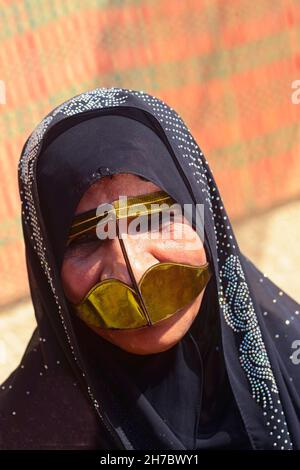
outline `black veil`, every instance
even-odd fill
[[[300,336],[299,306],[259,271],[240,251],[208,163],[191,134],[176,112],[158,99],[143,92],[116,88],[102,88],[81,94],[62,104],[46,116],[29,137],[23,149],[19,166],[19,182],[22,205],[22,220],[30,288],[38,326],[28,346],[20,366],[0,388],[1,448],[196,449],[211,448],[300,449],[300,369],[291,359],[292,345]],[[87,187],[99,178],[118,172],[133,172],[154,182],[181,203],[204,204],[204,246],[214,274],[205,292],[199,314],[187,335],[172,349],[164,353],[143,357],[127,354],[96,336],[77,319],[72,316],[61,287],[60,272],[64,244],[75,207]]]

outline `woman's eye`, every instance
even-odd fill
[[[100,240],[97,236],[96,231],[92,231],[78,236],[70,243],[69,247],[72,249],[77,247],[86,245],[92,242],[100,242]]]
[[[139,221],[142,227],[148,228],[148,230],[157,230],[161,231],[165,229],[171,225],[177,219],[173,213],[168,214],[162,213],[153,215],[154,214],[147,214],[140,217]],[[68,249],[72,251],[82,248],[93,246],[95,242],[99,244],[104,241],[97,236],[96,229],[78,236],[69,244]]]
[[[167,229],[167,228],[172,226],[175,220],[175,218],[174,214],[158,213],[160,214],[153,214],[155,215],[149,214],[148,217],[148,230],[151,231],[158,231],[160,232]]]
[[[170,225],[175,221],[175,216],[172,212],[171,214],[163,215],[165,214],[160,214],[159,221],[159,228],[162,229],[169,226]]]

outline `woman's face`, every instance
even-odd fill
[[[102,240],[95,239],[87,242],[73,243],[66,249],[61,274],[65,295],[71,303],[78,304],[94,285],[108,278],[114,278],[124,282],[132,287],[132,283],[118,238]],[[182,224],[183,222],[171,221],[170,234],[169,239],[160,236],[153,239],[147,239],[137,234],[128,234],[124,242],[133,272],[137,282],[149,267],[160,262],[175,262],[198,266],[206,263],[206,255],[202,242],[188,222],[184,219],[184,236],[179,239],[174,236],[176,232],[178,223]],[[198,312],[204,293],[204,289],[194,301],[175,313],[170,317],[150,326],[127,330],[116,330],[89,326],[99,335],[127,352],[143,355],[157,353],[167,350],[177,343],[188,331]],[[139,196],[162,190],[158,186],[137,176],[130,174],[117,174],[112,177],[105,177],[94,184],[85,192],[76,209],[75,215],[96,208],[101,204],[114,202],[121,196]],[[192,250],[190,243],[191,230],[193,233],[193,245]]]

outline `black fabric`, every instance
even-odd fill
[[[157,99],[142,92],[114,88],[93,90],[73,98],[52,111],[37,127],[24,145],[19,166],[19,181],[22,204],[22,220],[30,287],[38,328],[27,348],[20,366],[2,386],[0,397],[0,448],[194,449],[229,448],[280,449],[300,449],[300,386],[299,367],[290,360],[292,342],[300,337],[299,306],[261,273],[240,251],[208,163],[188,130],[175,111]],[[178,344],[168,351],[147,357],[138,357],[120,350],[96,335],[74,316],[62,290],[60,272],[65,241],[75,207],[90,184],[103,176],[127,171],[143,176],[158,185],[180,203],[204,203],[205,249],[214,274],[207,287],[200,311],[191,328]]]
[[[62,259],[67,236],[74,211],[82,195],[92,182],[103,176],[116,173],[132,173],[142,176],[155,183],[177,200],[192,204],[193,200],[186,187],[183,185],[175,163],[162,139],[150,128],[151,124],[145,113],[126,111],[127,117],[120,115],[119,109],[116,114],[105,115],[102,111],[100,116],[87,119],[85,115],[77,118],[77,123],[73,120],[73,126],[67,129],[55,138],[46,139],[38,163],[39,196],[43,214],[47,214],[46,225],[52,243],[55,256],[58,263]],[[55,191],[50,190],[55,186]]]
[[[223,358],[219,332],[214,287],[212,282],[205,293],[199,314],[189,331],[179,343],[166,352],[147,356],[140,356],[128,353],[97,336],[79,320],[75,320],[77,335],[84,348],[84,354],[88,361],[90,373],[99,389],[103,380],[110,385],[107,396],[102,396],[102,400],[112,412],[115,428],[120,427],[125,430],[128,439],[141,449],[240,449],[251,449],[249,441],[229,385]]]

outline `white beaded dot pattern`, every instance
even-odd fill
[[[23,219],[31,234],[31,240],[54,296],[59,314],[75,361],[77,360],[54,283],[52,269],[48,261],[44,239],[37,215],[36,203],[33,196],[34,168],[45,133],[54,124],[68,117],[88,111],[125,105],[144,109],[154,116],[161,126],[175,151],[176,155],[181,159],[180,163],[199,186],[202,194],[202,202],[206,205],[214,239],[209,241],[216,246],[217,267],[216,265],[220,311],[224,316],[226,323],[241,339],[239,347],[239,360],[247,378],[253,399],[260,405],[263,411],[265,425],[273,442],[273,448],[291,449],[292,445],[285,419],[275,379],[263,339],[257,317],[239,257],[236,241],[219,193],[206,160],[198,145],[183,121],[175,111],[159,99],[144,92],[112,87],[114,88],[99,88],[80,94],[60,105],[45,117],[32,133],[28,140],[21,157],[19,165],[19,172],[21,184],[21,196],[23,208]],[[89,386],[88,391],[96,410],[100,410],[98,405]],[[269,312],[263,312],[265,317]],[[82,370],[82,377],[86,376]]]

